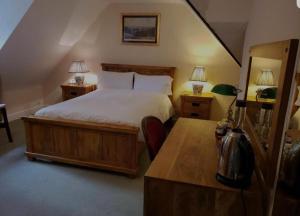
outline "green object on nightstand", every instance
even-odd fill
[[[267,88],[262,90],[259,97],[261,98],[268,99],[276,99],[277,89],[276,87],[271,87],[273,88]]]

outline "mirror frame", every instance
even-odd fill
[[[293,93],[292,85],[296,78],[296,68],[295,68],[298,51],[299,40],[295,39],[271,43],[252,46],[250,49],[250,57],[249,61],[246,87],[245,91],[244,100],[248,99],[247,98],[251,67],[253,62],[253,58],[257,57],[280,60],[282,61],[281,66],[278,85],[276,101],[273,111],[272,122],[272,128],[271,126],[268,142],[269,148],[266,152],[261,145],[259,139],[256,134],[253,126],[248,116],[246,119],[246,131],[248,132],[251,139],[256,158],[256,168],[255,168],[257,179],[260,184],[265,195],[264,200],[266,200],[266,209],[271,206],[274,199],[272,191],[276,188],[280,164],[282,150],[284,142],[284,132],[287,127],[286,118],[290,118],[291,114],[291,109],[289,109],[289,100],[293,97],[292,93]]]

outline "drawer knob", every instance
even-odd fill
[[[200,103],[192,103],[192,106],[195,107],[199,107],[200,105]]]
[[[193,117],[198,117],[201,116],[197,113],[191,113],[190,115]]]

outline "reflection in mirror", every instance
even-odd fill
[[[300,103],[296,103],[296,94],[293,98],[292,95],[296,89],[295,80],[295,68],[297,57],[299,40],[293,39],[292,40],[282,41],[266,44],[254,45],[250,50],[250,57],[247,80],[248,85],[246,91],[245,99],[247,99],[247,121],[248,132],[253,142],[253,146],[255,151],[256,165],[256,172],[263,196],[263,204],[266,211],[264,215],[285,216],[285,215],[300,216],[300,196],[295,198],[295,192],[300,195],[300,141],[298,146],[293,147],[289,150],[283,141],[283,136],[288,124],[291,114],[297,116],[297,111],[300,118],[300,111],[298,110]],[[297,126],[296,131],[289,129],[288,133],[291,141],[297,136],[300,136],[300,131]],[[300,86],[300,76],[296,76],[297,86]],[[289,190],[282,190],[281,185],[283,185]],[[283,150],[289,153],[282,155]],[[283,160],[283,158],[288,158],[288,160]],[[280,174],[279,169],[283,169]],[[278,190],[276,190],[279,184]]]
[[[276,101],[276,95],[277,89],[281,66],[282,62],[280,60],[270,59],[265,58],[253,57],[251,66],[248,86],[247,97],[247,112],[254,129],[261,144],[266,151],[268,148],[268,139],[271,126],[272,122],[272,117],[274,105]]]

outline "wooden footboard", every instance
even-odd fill
[[[137,141],[139,128],[135,127],[115,125],[113,124],[100,124],[81,121],[65,120],[55,120],[47,118],[31,116],[22,118],[25,124],[27,148],[26,154],[29,159],[44,159],[82,166],[97,168],[119,172],[134,176],[137,174],[139,157],[143,147],[143,143]]]

